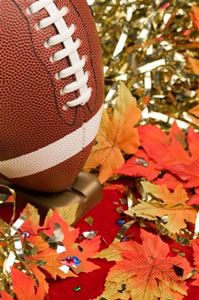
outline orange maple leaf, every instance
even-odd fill
[[[149,195],[153,198],[149,201],[142,201],[137,205],[133,207],[126,212],[128,215],[133,216],[141,217],[152,221],[157,220],[157,217],[161,218],[164,217],[164,221],[162,225],[168,230],[174,234],[178,232],[187,226],[185,220],[192,223],[195,223],[197,211],[186,203],[189,199],[187,194],[182,185],[178,185],[173,193],[170,192],[165,185],[155,185],[148,182],[143,182],[144,193]]]
[[[50,248],[48,243],[43,240],[40,236],[29,236],[28,241],[34,245],[37,251],[37,252],[27,256],[30,265],[35,265],[49,273],[53,279],[56,279],[58,275],[59,277],[64,279],[67,277],[74,277],[75,275],[71,272],[70,272],[66,274],[62,271],[60,269],[61,265],[62,267],[61,260],[65,258],[65,253],[60,254],[59,255],[55,249]]]
[[[101,241],[99,235],[91,240],[85,240],[80,243],[76,249],[75,253],[73,250],[73,255],[77,256],[81,263],[80,264],[77,268],[76,271],[76,273],[84,272],[89,273],[87,272],[91,272],[100,268],[99,266],[95,264],[88,260],[95,256],[99,250]]]
[[[141,234],[142,244],[132,241],[112,244],[112,247],[118,250],[122,256],[111,269],[106,279],[105,292],[100,296],[110,300],[123,299],[128,300],[129,298],[139,300],[153,300],[158,299],[162,300],[169,299],[181,300],[187,293],[187,287],[185,283],[186,276],[190,273],[191,268],[186,258],[177,255],[171,257],[169,254],[170,250],[168,245],[162,241],[160,237],[147,232],[141,229]]]
[[[30,265],[29,268],[33,273],[36,280],[38,284],[37,291],[37,295],[38,299],[45,299],[46,295],[48,294],[49,286],[46,280],[46,277],[42,271],[35,265]]]
[[[71,257],[75,257],[79,258],[80,264],[73,269],[74,273],[70,271],[67,276],[71,276],[71,274],[78,274],[81,272],[85,272],[87,273],[100,268],[98,266],[88,260],[98,252],[100,245],[100,237],[98,236],[90,240],[85,240],[80,243],[76,243],[76,240],[79,235],[79,230],[73,228],[68,225],[56,211],[50,213],[47,217],[44,223],[44,227],[48,228],[49,226],[50,230],[44,229],[44,233],[52,237],[53,230],[52,232],[53,224],[57,224],[61,225],[61,230],[63,234],[62,242],[66,249],[66,251],[62,254],[62,258]]]
[[[198,105],[194,107],[188,111],[191,115],[192,114],[198,118],[199,118],[199,105]]]
[[[22,300],[43,300],[43,298],[39,298],[37,294],[36,285],[35,281],[29,276],[21,271],[13,267],[12,266],[11,273],[12,283],[13,287],[13,291],[15,294],[17,299]]]
[[[140,119],[141,113],[137,105],[136,101],[128,90],[122,83],[119,90],[119,95],[116,101],[116,105],[112,113],[110,113],[106,110],[104,110],[100,129],[99,133],[96,139],[96,143],[92,150],[88,160],[85,165],[84,169],[87,170],[93,169],[99,167],[100,171],[99,176],[99,180],[103,183],[113,175],[115,171],[121,167],[124,162],[123,153],[131,154],[135,153],[139,145],[139,139],[138,132],[135,126]]]
[[[191,14],[193,22],[194,23],[196,28],[199,30],[199,7],[195,6],[193,6],[192,9],[192,13]]]
[[[70,226],[58,213],[57,211],[50,210],[47,215],[44,222],[43,231],[47,236],[51,237],[55,234],[56,226],[59,225],[60,229],[60,233],[62,236],[59,241],[63,243],[65,247],[69,250],[69,249],[73,248],[73,244],[74,244],[79,235],[79,229],[75,229]]]
[[[62,278],[71,277],[77,276],[72,272],[70,271],[66,274],[59,268],[63,266],[61,262],[67,255],[66,251],[59,254],[57,253],[56,249],[50,248],[49,244],[39,235],[41,232],[56,242],[62,242],[66,249],[71,252],[80,230],[73,229],[60,217],[56,211],[54,212],[50,210],[45,219],[43,227],[39,225],[40,217],[38,213],[38,210],[29,204],[28,204],[21,214],[26,216],[26,220],[19,230],[27,232],[31,235],[25,238],[27,241],[35,246],[36,252],[35,252],[27,256],[30,267],[33,265],[48,272],[54,280],[58,276]],[[36,271],[35,277],[37,278],[39,274],[39,270],[35,269]],[[39,276],[40,282],[41,280],[41,276]],[[56,232],[58,227],[58,233]]]
[[[78,244],[76,241],[79,235],[79,229],[75,229],[69,226],[69,224],[59,215],[57,211],[49,210],[44,222],[43,226],[39,227],[39,219],[37,210],[29,204],[23,212],[26,216],[30,216],[24,223],[20,230],[32,233],[25,239],[29,242],[34,245],[37,251],[27,257],[30,267],[35,266],[37,267],[32,269],[36,278],[39,282],[43,282],[42,286],[45,286],[43,279],[38,269],[42,269],[48,272],[55,280],[57,276],[62,278],[71,277],[75,277],[81,272],[90,272],[99,268],[97,265],[88,260],[89,259],[96,254],[100,246],[100,237],[98,236],[91,240],[85,240]],[[72,269],[72,271],[70,268],[66,274],[59,269],[63,266],[65,258],[76,257],[80,261],[79,265]],[[37,235],[41,232],[46,235],[52,242],[57,242],[66,248],[59,255],[55,249],[51,249],[49,245],[41,236]],[[47,290],[47,285],[44,289]]]
[[[195,74],[199,75],[199,60],[198,59],[194,59],[194,58],[189,57],[187,58],[191,68],[194,74]]]

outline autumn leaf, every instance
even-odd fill
[[[150,125],[140,126],[139,131],[140,138],[143,149],[149,158],[155,162],[157,166],[157,169],[161,169],[163,171],[168,171],[179,178],[183,183],[184,187],[189,188],[195,187],[199,186],[199,175],[198,171],[199,165],[199,152],[197,151],[199,143],[199,133],[194,132],[194,130],[190,127],[188,131],[186,140],[183,139],[183,134],[179,134],[181,130],[176,128],[175,130],[172,128],[178,126],[174,123],[172,127],[169,135],[165,134],[162,130],[155,126]],[[161,181],[166,184],[166,179],[164,182],[164,176]],[[178,134],[175,133],[178,129]]]
[[[13,300],[15,299],[11,297],[8,293],[4,291],[0,291],[0,299],[7,300]]]
[[[187,59],[190,66],[194,74],[199,75],[199,60],[197,59],[191,58],[193,57],[188,57]]]
[[[194,205],[199,206],[199,193],[197,193],[193,195],[188,202],[189,205]]]
[[[192,283],[192,285],[197,286],[199,286],[199,239],[195,240],[193,240],[192,243],[193,252],[194,262],[194,266],[195,266],[197,270],[197,274],[195,275],[193,279],[195,280]]]
[[[80,263],[74,271],[78,274],[81,272],[87,273],[91,272],[100,268],[99,266],[88,260],[95,256],[99,250],[101,241],[100,236],[98,236],[90,240],[84,240],[80,243],[79,243],[77,248],[73,250],[72,254],[68,253],[71,256],[77,256],[80,261]]]
[[[59,215],[57,211],[49,210],[44,222],[44,227],[43,231],[47,236],[52,237],[54,236],[57,239],[55,231],[56,231],[57,224],[59,229],[60,227],[60,231],[59,233],[60,237],[59,241],[62,242],[67,249],[71,249],[71,248],[75,242],[79,235],[79,229],[75,229],[70,226],[69,226],[68,222],[67,222]]]
[[[147,154],[152,159],[161,166],[166,168],[167,165],[171,165],[175,163],[186,163],[188,164],[192,162],[192,160],[189,156],[188,152],[186,152],[182,145],[176,137],[176,135],[169,136],[164,132],[156,126],[152,125],[145,125],[139,127],[139,133],[141,141],[142,146]],[[173,126],[177,126],[175,123]]]
[[[198,118],[199,118],[199,105],[198,105],[194,107],[187,112],[191,114],[192,114]]]
[[[108,110],[104,110],[100,129],[99,133],[96,139],[96,144],[93,148],[89,158],[85,165],[84,169],[87,170],[93,169],[99,167],[100,171],[99,176],[99,180],[103,183],[113,175],[115,171],[121,167],[124,163],[123,153],[131,154],[135,153],[139,145],[139,141],[138,130],[134,127],[140,119],[141,113],[137,105],[135,98],[133,98],[131,94],[125,86],[124,84],[121,84],[119,91],[119,95],[116,101],[116,106],[111,114]]]
[[[191,123],[197,126],[199,126],[199,105],[196,106],[189,110],[187,115],[190,120]],[[199,98],[199,89],[196,91],[198,96]]]
[[[59,268],[63,266],[62,265],[61,261],[67,256],[69,252],[72,253],[75,241],[79,234],[79,230],[73,228],[69,226],[67,222],[55,211],[49,210],[42,227],[38,227],[38,220],[37,210],[30,206],[28,206],[26,211],[26,215],[30,213],[32,217],[32,221],[30,217],[29,222],[25,222],[21,229],[27,229],[30,233],[34,232],[34,228],[40,231],[51,239],[52,242],[59,242],[63,244],[67,250],[59,255],[56,250],[57,249],[52,249],[46,241],[40,236],[38,234],[34,235],[31,234],[27,239],[31,244],[35,245],[37,252],[32,254],[27,257],[31,262],[31,264],[36,265],[41,269],[47,271],[55,280],[59,276],[60,278],[73,277],[76,275],[70,271],[66,274]]]
[[[49,286],[46,280],[46,277],[42,271],[35,265],[30,265],[29,268],[33,273],[35,278],[36,279],[38,283],[37,294],[38,299],[45,299],[45,296],[48,294]]]
[[[85,240],[78,244],[76,241],[79,235],[79,230],[73,228],[59,215],[57,211],[49,210],[44,222],[43,226],[38,226],[39,222],[37,210],[30,206],[25,210],[26,216],[32,213],[32,221],[30,217],[29,222],[25,222],[21,229],[27,229],[31,236],[26,237],[26,240],[33,245],[35,245],[36,253],[35,251],[31,254],[26,256],[28,257],[30,267],[38,281],[41,282],[47,291],[47,287],[40,271],[42,269],[46,271],[55,279],[58,277],[62,278],[71,277],[75,277],[81,272],[90,272],[99,268],[99,267],[89,260],[93,256],[98,252],[100,244],[100,238],[99,236],[91,240]],[[75,257],[79,259],[80,263],[73,269],[70,268],[66,274],[62,270],[65,258]],[[55,243],[58,243],[63,246],[63,250],[59,255],[55,249],[51,248],[48,242]],[[43,238],[43,234],[49,239],[47,243]],[[31,267],[35,265],[35,269]],[[37,235],[42,232],[42,235]],[[31,234],[36,232],[38,234]]]
[[[114,173],[118,174],[135,177],[144,177],[149,180],[154,180],[158,176],[160,172],[157,167],[157,165],[152,159],[148,158],[147,154],[142,150],[138,150],[136,154],[136,155],[131,158],[118,170]]]
[[[78,238],[79,234],[79,230],[73,228],[68,225],[56,211],[49,211],[44,223],[44,227],[47,228],[49,227],[51,229],[44,229],[44,233],[51,237],[53,236],[53,224],[59,224],[61,227],[61,231],[63,235],[61,241],[67,250],[62,254],[63,258],[70,257],[76,257],[80,260],[80,264],[75,268],[73,273],[71,271],[68,274],[69,277],[75,273],[78,274],[82,272],[88,273],[99,268],[98,266],[88,260],[98,252],[100,245],[100,237],[98,236],[90,240],[85,240],[80,243],[76,243],[76,239]]]
[[[154,221],[158,219],[156,218],[166,217],[166,221],[164,221],[163,226],[172,233],[178,233],[181,229],[186,228],[186,221],[188,222],[195,223],[197,211],[186,203],[189,198],[186,192],[181,185],[177,186],[173,193],[169,191],[167,187],[163,185],[155,185],[148,182],[144,182],[143,184],[144,193],[148,194],[152,197],[151,201],[143,201],[126,212],[129,216],[135,216]]]
[[[57,279],[57,276],[64,279],[67,277],[74,277],[75,275],[71,272],[70,272],[66,274],[60,269],[61,265],[62,267],[61,260],[65,258],[66,254],[65,253],[59,254],[58,254],[55,249],[50,248],[48,243],[43,240],[40,236],[33,236],[28,239],[31,243],[35,245],[37,252],[27,256],[27,257],[31,263],[29,264],[32,265],[36,265],[41,269],[47,271],[49,275],[50,274],[53,279]]]
[[[122,255],[120,249],[118,247],[118,243],[112,243],[108,248],[104,249],[98,253],[95,257],[96,258],[102,258],[100,259],[106,258],[107,261],[120,261],[122,259]]]
[[[39,299],[36,294],[35,292],[36,286],[35,282],[31,277],[19,270],[13,267],[12,266],[11,274],[13,289],[13,291],[16,295],[17,299],[22,300],[44,300],[41,298]]]
[[[63,272],[60,268],[64,265],[60,262],[67,256],[66,251],[60,254],[57,253],[56,249],[51,248],[48,242],[45,241],[42,236],[39,235],[41,232],[47,236],[54,242],[63,242],[64,246],[68,251],[72,248],[74,243],[78,236],[79,231],[70,227],[67,222],[60,217],[56,211],[54,212],[50,210],[45,219],[43,226],[39,225],[40,218],[38,212],[38,210],[29,204],[28,204],[21,214],[26,217],[26,220],[21,227],[20,230],[29,234],[29,236],[26,236],[26,241],[32,244],[35,248],[34,252],[27,255],[29,266],[37,266],[32,270],[36,272],[35,276],[38,281],[42,281],[42,285],[47,291],[47,287],[45,284],[44,279],[40,273],[40,269],[47,271],[50,276],[55,279],[58,277],[65,279],[67,277],[72,277],[76,276],[73,272],[69,271],[68,273]],[[40,291],[41,294],[44,291]]]
[[[166,185],[167,187],[168,188],[172,190],[176,190],[175,189],[179,184],[183,184],[183,181],[179,178],[176,176],[168,172],[169,173],[167,173],[162,177],[158,178],[154,181],[153,182],[154,184],[161,185]]]
[[[37,235],[38,231],[40,227],[39,223],[40,221],[40,217],[38,211],[35,207],[30,204],[27,204],[23,211],[22,210],[21,216],[23,216],[25,217],[25,221],[20,228],[20,231],[25,232],[27,232],[33,235]]]
[[[110,184],[106,186],[102,189],[108,191],[117,191],[121,193],[127,192],[126,191],[127,189],[124,185],[120,184]]]
[[[193,22],[194,23],[196,28],[199,30],[199,7],[195,6],[193,6],[192,9],[192,13],[191,14]]]
[[[97,299],[104,298],[110,300],[123,299],[128,300],[129,298],[139,300],[153,300],[158,299],[162,300],[169,299],[181,300],[187,293],[187,287],[185,283],[186,276],[192,270],[186,258],[178,256],[169,256],[170,250],[168,245],[162,241],[160,237],[147,232],[141,229],[141,233],[142,245],[134,241],[129,241],[115,244],[114,247],[118,249],[122,255],[122,259],[116,262],[115,266],[111,268],[106,279],[105,290],[103,294]],[[175,268],[181,269],[181,273],[179,276]],[[106,253],[104,258],[111,256],[111,253]]]

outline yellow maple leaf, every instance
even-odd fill
[[[162,185],[155,185],[148,182],[142,183],[144,190],[145,194],[149,194],[153,197],[151,201],[142,201],[137,205],[126,212],[128,215],[140,217],[149,220],[157,220],[157,217],[166,217],[166,220],[163,226],[172,233],[178,233],[180,229],[186,228],[186,221],[188,222],[195,223],[197,211],[190,206],[185,203],[189,199],[187,194],[182,185],[178,185],[173,193],[168,190],[166,186]]]
[[[188,61],[192,70],[194,74],[198,74],[199,76],[199,60],[197,59],[193,59],[195,58],[188,57]]]
[[[137,106],[136,100],[132,96],[131,94],[124,84],[121,84],[119,90],[119,95],[116,100],[116,105],[112,113],[110,113],[106,110],[103,111],[101,126],[97,137],[96,142],[86,163],[84,169],[89,170],[99,167],[100,170],[99,177],[100,182],[103,183],[113,175],[115,171],[123,165],[124,161],[123,153],[132,154],[136,152],[139,145],[139,137],[137,128],[134,127],[138,122],[140,120],[141,112]]]
[[[108,248],[104,249],[98,253],[97,254],[97,255],[92,258],[106,258],[107,261],[117,261],[121,260],[122,256],[120,251],[117,246],[117,243],[112,243],[114,244],[111,244]]]
[[[194,107],[188,111],[191,115],[192,114],[198,118],[199,118],[199,105],[198,105]]]
[[[113,281],[106,281],[104,289],[105,289],[103,294],[99,296],[96,300],[100,300],[104,299],[113,300],[117,299],[124,300],[129,300],[131,296],[131,292],[125,288],[123,291],[123,289],[124,285],[126,288],[126,283],[125,285],[124,281],[115,282]],[[123,292],[120,292],[121,291]]]

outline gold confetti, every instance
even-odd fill
[[[133,94],[137,99],[139,104],[142,109],[147,108],[148,114],[145,122],[157,123],[159,116],[165,117],[163,122],[177,120],[183,128],[187,128],[190,121],[185,119],[183,114],[199,103],[197,79],[198,81],[198,75],[194,74],[188,61],[188,57],[198,59],[199,35],[198,29],[194,24],[192,9],[197,2],[184,0],[180,1],[146,0],[123,0],[119,1],[115,0],[110,1],[98,0],[88,2],[91,6],[97,25],[103,50],[104,57],[106,89],[106,107],[110,105],[114,105],[114,100],[117,93],[118,81],[124,81]],[[196,127],[196,123],[191,124]]]

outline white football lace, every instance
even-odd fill
[[[44,47],[49,48],[61,43],[63,44],[64,48],[56,53],[50,57],[50,62],[55,62],[63,59],[69,57],[71,64],[71,66],[58,72],[55,76],[56,79],[59,80],[66,78],[74,74],[77,80],[63,87],[61,91],[62,95],[68,94],[79,90],[80,96],[76,99],[69,101],[63,105],[63,110],[65,110],[69,107],[74,107],[78,105],[84,105],[88,102],[90,98],[92,93],[92,88],[88,87],[89,73],[84,71],[83,69],[86,63],[86,58],[85,56],[80,59],[78,52],[78,47],[79,49],[81,43],[78,38],[75,42],[72,37],[76,29],[74,24],[72,24],[68,27],[63,17],[68,14],[68,7],[63,7],[60,11],[57,7],[53,0],[39,0],[30,5],[30,6],[27,10],[27,14],[34,14],[45,8],[49,15],[50,16],[43,19],[36,25],[36,29],[42,29],[52,25],[56,27],[58,34],[50,38],[44,42]]]

